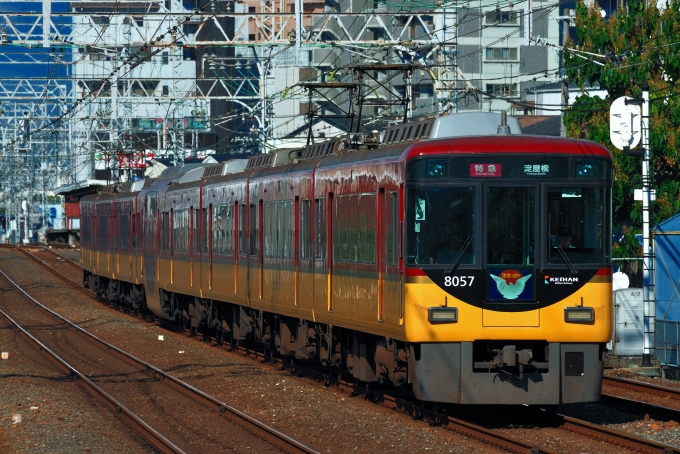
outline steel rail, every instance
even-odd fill
[[[287,452],[308,454],[317,452],[294,439],[253,418],[237,409],[209,395],[181,380],[109,343],[89,332],[48,308],[32,297],[13,281],[1,270],[0,271],[5,278],[28,298],[37,305],[71,327],[75,329],[77,333],[102,344],[113,354],[124,361],[154,376],[159,376],[167,380],[168,385],[190,398],[215,411],[254,435],[270,442]]]
[[[646,402],[615,396],[604,394],[602,394],[600,403],[626,412],[636,412],[640,414],[645,414],[649,415],[655,419],[662,420],[669,420],[680,421],[680,410],[653,404]]]
[[[47,252],[63,262],[68,264],[79,269],[82,269],[80,263],[75,261],[56,252],[46,247],[42,247],[40,248],[36,248],[40,251],[44,251]],[[22,247],[24,246],[16,248],[19,250],[33,257],[44,265],[56,272],[59,273],[59,271],[52,267],[41,259],[33,254],[32,250],[29,251],[29,247]],[[30,248],[34,250],[35,248]]]
[[[94,293],[84,287],[79,283],[73,280],[59,271],[24,248],[16,248],[16,249],[26,255],[34,261],[47,268],[62,279],[62,280],[66,281],[91,298],[95,297]]]
[[[40,251],[44,251],[54,255],[57,259],[69,264],[80,269],[81,268],[80,261],[76,261],[59,253],[51,246],[46,246],[37,248]],[[25,248],[28,249],[28,247]]]
[[[680,453],[680,449],[672,447],[668,445],[615,430],[596,424],[591,423],[578,419],[560,415],[563,419],[562,428],[577,433],[583,434],[596,439],[600,439],[638,452],[649,453],[659,453],[663,454]]]
[[[119,419],[141,435],[144,439],[161,452],[166,453],[180,453],[184,452],[134,413],[128,409],[117,400],[60,357],[22,327],[6,313],[0,309],[0,312],[30,343],[35,348],[62,372],[74,381],[85,391],[103,405]],[[0,270],[5,279],[16,286],[6,274]]]
[[[671,388],[623,378],[618,377],[604,376],[603,383],[614,386],[648,394],[651,394],[666,398],[675,399],[680,399],[680,389]]]

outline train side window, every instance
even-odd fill
[[[294,204],[292,200],[281,202],[282,215],[282,229],[281,233],[283,240],[281,250],[281,257],[289,259],[293,257],[294,241]]]
[[[315,258],[321,260],[325,260],[327,256],[327,228],[325,204],[323,198],[318,198],[314,200],[315,238]]]
[[[189,246],[188,242],[189,236],[189,227],[188,223],[189,219],[189,209],[181,209],[179,210],[174,210],[172,218],[173,222],[173,232],[172,236],[173,240],[173,252],[189,252]]]
[[[223,243],[224,244],[223,234],[224,236],[224,206],[213,206],[212,231],[212,248],[213,252],[218,253],[224,253]]]
[[[192,209],[192,230],[193,246],[193,250],[196,254],[200,252],[200,240],[199,231],[200,233],[199,226],[200,221],[199,212],[199,208],[194,208],[196,209]]]
[[[250,255],[257,256],[259,252],[258,243],[259,237],[259,233],[258,204],[251,204],[250,207]]]
[[[201,250],[204,254],[208,252],[208,207],[202,208],[201,215]]]
[[[165,251],[169,250],[170,246],[170,212],[162,212],[161,215],[162,234],[162,238],[161,249]]]
[[[398,228],[399,224],[398,215],[398,192],[390,192],[388,195],[385,206],[385,219],[386,223],[385,227],[386,241],[386,252],[387,256],[386,260],[389,265],[397,265],[398,261],[398,247],[397,243],[398,239]]]
[[[99,239],[99,246],[107,246],[108,234],[109,236],[108,229],[108,220],[109,222],[108,216],[104,214],[99,214],[99,227],[98,231]]]
[[[233,253],[234,243],[233,238],[234,222],[233,207],[230,205],[219,206],[213,207],[213,251],[220,253]]]
[[[151,192],[146,195],[145,202],[145,215],[149,218],[153,218],[156,211],[156,192]]]
[[[277,211],[278,206],[277,202],[267,202],[264,207],[263,231],[264,239],[264,250],[263,252],[265,257],[277,257],[278,242],[278,235],[280,230],[277,224],[279,217]]]
[[[144,205],[143,230],[144,238],[143,247],[145,251],[155,252],[158,244],[156,235],[157,225],[157,213],[156,192],[150,192],[145,195]]]
[[[334,260],[341,261],[346,261],[350,259],[350,244],[357,245],[356,239],[351,239],[352,229],[349,222],[351,209],[350,205],[351,201],[350,196],[337,196],[335,205],[334,228],[335,237]]]
[[[89,239],[90,218],[87,214],[83,213],[85,214],[82,217],[82,233],[81,235],[83,244],[88,245],[90,240]]]
[[[127,249],[130,247],[130,217],[128,213],[124,213],[119,216],[120,229],[119,230],[119,247]]]
[[[224,233],[223,237],[224,241],[224,249],[225,253],[233,254],[234,250],[234,241],[233,237],[234,227],[234,218],[233,207],[231,204],[224,206]]]
[[[132,212],[130,217],[131,221],[131,226],[132,248],[136,250],[137,249],[139,248],[138,227],[138,217],[137,213]]]
[[[247,255],[247,234],[246,232],[247,228],[246,205],[242,203],[239,207],[239,255]]]
[[[294,218],[292,201],[280,201],[278,202],[267,202],[264,206],[263,232],[264,248],[263,252],[265,257],[280,258],[292,258],[293,244],[293,224]]]
[[[300,257],[303,259],[310,259],[312,255],[312,241],[311,218],[311,199],[306,199],[302,201],[300,212],[300,227],[299,231]]]

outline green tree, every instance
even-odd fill
[[[655,2],[646,3],[640,0],[629,0],[625,7],[621,1],[617,11],[610,18],[603,18],[596,3],[590,9],[581,2],[577,2],[576,12],[577,52],[565,52],[566,73],[570,81],[575,81],[581,88],[598,86],[609,93],[605,100],[584,94],[564,113],[568,136],[596,141],[611,150],[614,160],[613,220],[615,226],[630,218],[638,232],[642,223],[641,202],[633,202],[633,189],[641,187],[641,160],[637,157],[630,157],[613,147],[609,139],[609,109],[611,101],[621,96],[641,97],[641,87],[646,80],[650,88],[650,147],[652,151],[651,171],[657,195],[650,221],[654,225],[680,212],[680,0],[669,1],[664,9],[658,9]],[[574,43],[566,42],[566,48],[575,48]],[[584,52],[602,56],[592,56]]]

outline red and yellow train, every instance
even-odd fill
[[[308,146],[302,151],[281,151],[251,158],[244,172],[229,173],[229,163],[205,167],[183,166],[165,178],[146,181],[142,190],[85,197],[80,203],[83,283],[100,297],[135,310],[147,309],[160,318],[221,341],[257,343],[275,354],[332,366],[338,373],[365,382],[390,382],[397,386],[411,386],[417,398],[427,401],[472,404],[555,404],[599,400],[605,347],[611,332],[611,155],[605,148],[588,141],[522,135],[515,118],[499,130],[499,114],[465,113],[391,127],[381,136],[369,136],[360,147],[338,140]]]

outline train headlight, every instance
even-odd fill
[[[458,320],[458,313],[456,307],[430,307],[428,311],[428,319],[430,323],[456,323]]]
[[[587,307],[566,307],[565,310],[565,321],[572,323],[590,323],[594,322],[594,312],[593,308]]]

